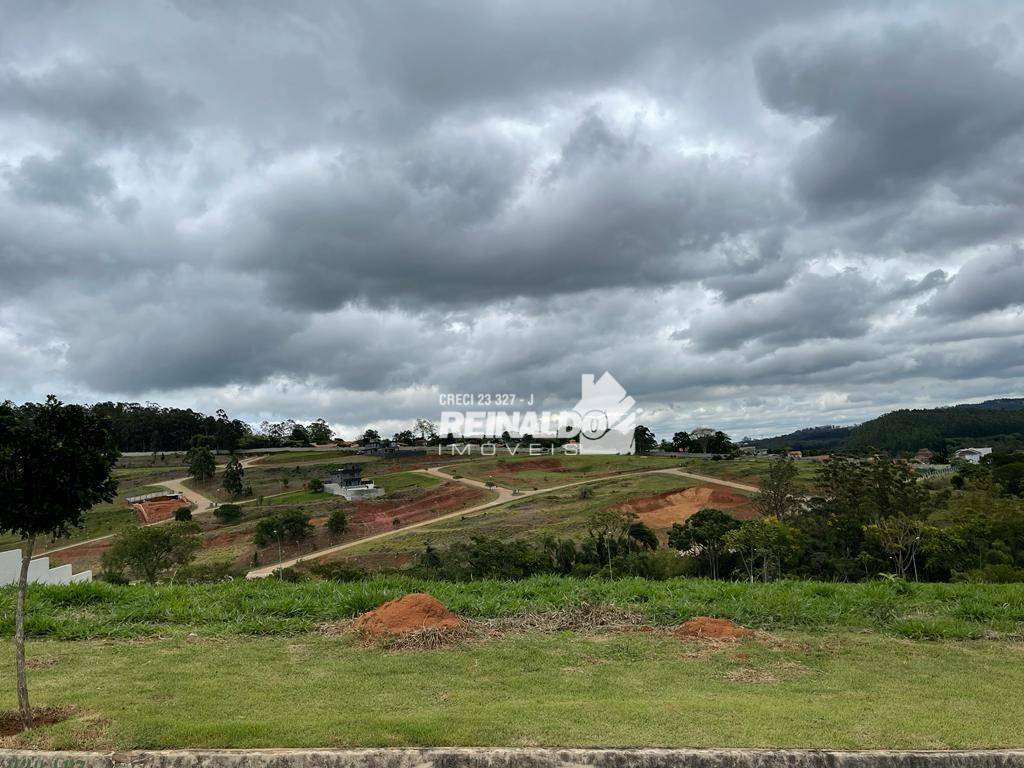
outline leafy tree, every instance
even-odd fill
[[[330,514],[327,521],[327,528],[330,533],[336,536],[341,536],[348,530],[348,518],[346,512],[342,509],[335,509]]]
[[[320,418],[310,424],[307,429],[309,440],[316,444],[320,444],[330,442],[333,436],[333,431],[324,419]]]
[[[780,458],[771,460],[768,470],[761,482],[760,490],[753,498],[754,505],[762,515],[774,517],[779,520],[788,519],[798,507],[799,501],[796,486],[798,471],[794,460],[789,458]]]
[[[222,523],[231,523],[236,522],[242,518],[243,512],[241,506],[234,504],[224,504],[216,507],[213,512],[215,518]]]
[[[313,531],[309,516],[300,510],[288,510],[283,512],[263,518],[257,523],[254,540],[257,546],[265,546],[272,541],[285,542],[298,542],[308,537]]]
[[[437,437],[437,428],[436,424],[429,420],[424,418],[418,418],[414,424],[413,431],[419,434],[420,438],[425,441],[431,440]]]
[[[216,468],[215,458],[208,446],[199,444],[189,449],[186,458],[189,474],[199,482],[204,482],[210,479],[214,476]]]
[[[693,443],[689,434],[684,431],[679,431],[674,434],[671,442],[674,449],[677,451],[684,449],[689,450],[692,448]]]
[[[223,474],[222,485],[225,490],[231,493],[232,497],[237,498],[243,495],[245,488],[244,480],[245,469],[235,456],[232,457],[225,467]]]
[[[289,435],[289,442],[305,445],[311,443],[311,436],[307,428],[303,425],[298,423],[294,423],[291,428]]]
[[[370,428],[365,430],[362,436],[358,442],[364,445],[371,442],[379,441],[380,437],[379,432],[374,429]]]
[[[407,445],[413,443],[415,439],[415,437],[412,430],[407,430],[395,433],[393,436],[394,441],[399,444]]]
[[[192,560],[201,543],[198,525],[193,522],[176,522],[168,524],[146,526],[130,529],[119,535],[109,549],[103,554],[101,561],[105,572],[118,576],[141,579],[152,585],[168,573],[172,573]]]
[[[775,517],[766,517],[744,522],[724,535],[723,542],[728,551],[739,556],[747,572],[749,580],[753,582],[757,577],[766,582],[781,575],[784,562],[797,553],[797,537],[794,531]]]
[[[657,536],[651,528],[641,521],[638,520],[631,523],[627,529],[627,533],[629,540],[641,549],[652,550],[658,549],[659,541]]]
[[[655,435],[650,429],[643,425],[637,425],[634,430],[634,440],[635,450],[637,454],[645,454],[649,453],[657,448],[657,443]]]
[[[28,571],[37,538],[41,536],[58,537],[81,525],[83,514],[96,503],[113,501],[118,485],[110,476],[119,455],[109,423],[98,414],[79,405],[65,405],[51,395],[45,403],[16,406],[9,402],[0,403],[0,532],[15,534],[24,540],[15,603],[14,641],[18,703],[23,727],[31,729],[33,722],[28,693],[25,662],[25,606],[28,583]]]
[[[186,506],[182,506],[175,510],[173,514],[174,520],[180,522],[187,522],[192,520],[192,512],[190,507]]]
[[[918,578],[917,558],[923,546],[925,538],[925,526],[923,522],[903,515],[898,515],[885,518],[867,528],[868,535],[875,540],[889,556],[896,568],[897,577],[905,578],[913,572],[914,580]]]
[[[719,578],[721,556],[725,548],[724,537],[730,531],[738,527],[740,523],[722,510],[706,508],[700,510],[682,524],[676,523],[672,525],[668,535],[669,546],[683,552],[693,551],[707,563],[709,576],[714,579]]]
[[[324,484],[322,480],[318,478],[312,478],[308,481],[307,486],[310,491],[314,493],[324,493]]]

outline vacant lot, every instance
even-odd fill
[[[566,456],[559,454],[554,456],[532,457],[502,457],[491,459],[480,459],[451,467],[450,471],[461,476],[510,488],[523,490],[547,488],[587,479],[610,476],[624,473],[680,466],[680,460],[673,458],[630,456]]]
[[[708,459],[684,458],[675,464],[683,469],[692,472],[757,486],[767,472],[771,462],[777,459],[762,458],[746,458],[716,461]],[[816,475],[822,465],[815,461],[799,460],[794,463],[798,471],[797,480],[798,486],[806,493],[814,489]]]
[[[336,555],[336,559],[354,559],[370,566],[379,564],[396,565],[408,560],[411,555],[421,552],[428,542],[438,548],[479,535],[507,539],[528,537],[535,540],[546,535],[558,537],[581,537],[585,535],[589,514],[595,510],[618,506],[624,508],[664,494],[670,494],[698,485],[697,481],[682,477],[664,474],[652,474],[633,477],[613,479],[590,486],[592,496],[582,499],[578,487],[564,489],[524,499],[455,519],[450,519],[386,539],[357,546]],[[685,519],[686,515],[678,508],[675,515],[663,515],[649,521],[653,528],[663,532],[673,521]]]
[[[29,682],[37,704],[73,706],[70,719],[4,745],[92,749],[187,747],[265,747],[411,745],[606,745],[957,748],[1022,746],[1024,662],[1024,586],[775,583],[762,585],[685,580],[667,582],[579,580],[547,577],[509,584],[485,581],[461,585],[385,578],[353,583],[235,583],[206,587],[115,587],[99,584],[30,590]],[[625,629],[514,632],[438,650],[390,652],[362,645],[347,631],[324,633],[319,623],[346,619],[395,595],[414,590],[428,590],[466,617],[512,616],[591,605],[631,610],[654,626],[645,631]],[[665,629],[694,614],[716,614],[769,631],[751,640],[716,645],[674,637]],[[10,589],[1,591],[0,633],[10,635]],[[14,706],[13,685],[0,687],[0,709]],[[0,646],[0,666],[11,666],[9,642]]]
[[[395,653],[360,647],[351,637],[331,637],[159,639],[143,643],[34,641],[29,647],[35,667],[29,678],[36,703],[71,705],[76,709],[70,721],[39,730],[18,744],[56,748],[273,747],[487,745],[914,748],[1008,747],[1022,745],[1024,658],[1019,644],[991,641],[921,643],[873,635],[782,633],[769,643],[746,641],[737,646],[709,647],[657,633],[560,635],[525,634],[458,649]],[[0,708],[14,706],[11,685],[0,690]],[[0,650],[0,665],[11,666],[10,648]]]

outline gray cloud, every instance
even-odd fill
[[[1024,64],[1016,47],[1024,19],[999,3],[826,4],[809,0],[740,6],[731,2],[489,3],[334,4],[202,3],[181,0],[160,6],[26,4],[9,9],[0,32],[0,387],[5,398],[38,399],[51,390],[75,400],[122,397],[228,410],[247,419],[325,416],[346,429],[398,424],[437,408],[438,391],[507,391],[533,395],[551,407],[574,403],[581,373],[612,370],[664,428],[708,422],[743,431],[860,418],[893,406],[1018,393],[1024,359],[1021,247],[1024,217]]]

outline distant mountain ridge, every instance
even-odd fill
[[[984,438],[1002,444],[1024,444],[1024,398],[1000,398],[973,404],[961,404],[930,409],[904,409],[892,411],[853,427],[825,426],[805,428],[788,434],[751,441],[755,446],[770,449],[787,449],[819,452],[833,450],[865,451],[869,449],[883,450],[894,454],[924,448],[940,452],[972,440],[979,441]]]

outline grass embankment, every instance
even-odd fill
[[[760,485],[774,459],[764,457],[714,461],[710,459],[686,458],[676,462],[676,466],[686,471],[756,486]],[[817,474],[822,466],[819,462],[810,460],[799,460],[794,463],[797,470],[796,484],[799,490],[809,494],[815,489]]]
[[[160,635],[275,635],[308,632],[321,622],[347,619],[392,598],[417,590],[430,593],[461,615],[474,618],[503,617],[602,604],[633,609],[654,625],[671,626],[697,614],[727,617],[747,626],[766,630],[875,631],[903,637],[940,639],[981,638],[993,633],[1020,635],[1024,630],[1024,585],[968,584],[913,584],[883,581],[855,584],[788,581],[765,584],[687,579],[652,581],[631,578],[611,580],[542,576],[516,582],[480,581],[466,583],[434,582],[394,576],[342,583],[323,581],[292,583],[272,579],[192,586],[118,587],[100,583],[54,587],[34,587],[30,590],[28,631],[31,636],[71,640],[91,638],[135,638]],[[0,590],[0,635],[12,635],[13,590]]]
[[[76,749],[482,745],[902,748],[1022,747],[1024,645],[1006,634],[1024,630],[1024,585],[846,584],[784,582],[765,585],[687,580],[661,582],[540,577],[513,583],[486,581],[463,584],[380,578],[354,583],[260,581],[193,587],[116,587],[99,583],[29,590],[29,681],[35,704],[72,706],[70,719],[6,741],[3,746]],[[772,633],[736,644],[709,645],[680,639],[665,631],[593,631],[526,632],[434,651],[390,653],[361,645],[353,635],[313,632],[320,622],[340,621],[410,591],[429,591],[466,618],[504,617],[604,603],[638,612],[653,625],[667,627],[698,613],[722,616]],[[1,590],[0,634],[11,635],[12,589]],[[14,707],[13,685],[0,686],[0,709]],[[12,668],[10,643],[0,644],[0,668]]]
[[[769,644],[749,641],[729,647],[707,647],[659,633],[526,635],[441,651],[392,653],[361,647],[351,636],[310,635],[282,638],[164,638],[132,643],[30,641],[30,686],[36,703],[74,706],[70,721],[37,730],[16,745],[73,749],[481,745],[901,748],[995,747],[1022,746],[1024,666],[1020,645],[995,641],[918,643],[880,635],[815,635],[784,633]],[[13,683],[0,687],[0,708],[14,706]],[[9,643],[0,649],[0,666],[11,667]]]

